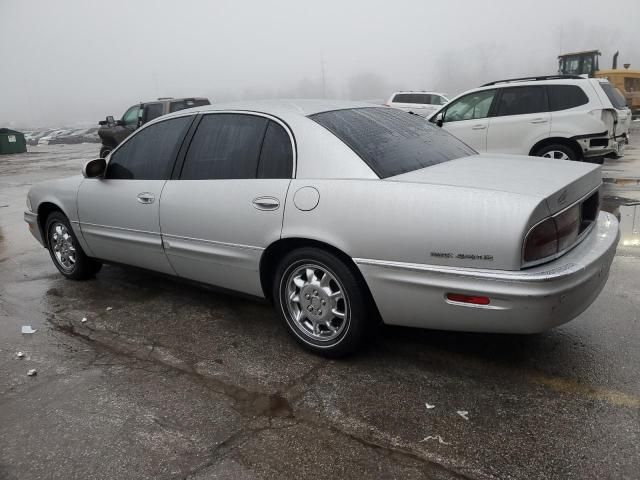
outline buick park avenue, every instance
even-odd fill
[[[166,115],[144,125],[104,158],[87,162],[80,176],[37,184],[29,190],[25,218],[33,235],[49,252],[55,266],[67,279],[84,280],[97,274],[103,262],[130,265],[268,299],[293,337],[305,348],[331,357],[353,352],[379,323],[460,331],[523,333],[540,332],[573,319],[593,302],[607,281],[619,234],[617,218],[600,210],[601,170],[596,164],[512,155],[480,154],[422,117],[391,108],[358,102],[306,101],[276,101],[207,105]]]

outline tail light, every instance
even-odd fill
[[[558,241],[557,230],[553,219],[549,218],[536,226],[530,231],[525,240],[524,257],[524,262],[531,262],[548,257],[557,253],[558,249]]]
[[[563,251],[574,243],[578,236],[581,222],[580,217],[580,206],[576,205],[560,214],[554,218],[558,239],[558,251]]]
[[[575,205],[543,221],[530,230],[525,239],[523,254],[523,259],[525,264],[552,257],[572,247],[578,240],[596,220],[599,212],[599,193],[595,192],[581,203]]]

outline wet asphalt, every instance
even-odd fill
[[[22,218],[27,190],[36,181],[76,174],[85,160],[97,157],[98,144],[37,146],[25,154],[0,157],[0,479],[141,479],[424,478],[525,479],[640,478],[640,205],[640,146],[639,129],[624,158],[605,162],[604,208],[621,217],[622,238],[606,287],[596,302],[573,322],[542,334],[525,336],[456,333],[385,327],[363,352],[340,361],[322,359],[302,351],[289,337],[268,305],[131,268],[106,265],[93,281],[71,282],[60,276],[46,253],[29,234]],[[33,334],[20,334],[23,324],[38,330]]]

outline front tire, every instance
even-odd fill
[[[534,156],[557,159],[558,160],[569,160],[578,161],[582,160],[576,153],[573,149],[565,145],[559,144],[551,144],[553,145],[548,145],[537,150],[534,154]]]
[[[113,147],[109,146],[102,145],[101,149],[100,150],[100,158],[106,158],[109,153],[113,150]]]
[[[326,251],[311,246],[292,251],[282,259],[276,270],[272,293],[276,309],[291,334],[305,349],[327,357],[336,358],[350,354],[359,348],[369,331],[375,328],[374,317],[366,289],[353,266],[345,264],[340,258]]]
[[[102,264],[86,255],[79,244],[66,216],[60,212],[53,212],[47,217],[45,229],[48,249],[54,264],[63,276],[70,279],[77,280],[84,280],[93,277],[100,269]]]

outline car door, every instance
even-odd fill
[[[551,120],[545,86],[515,86],[501,88],[497,98],[494,114],[490,119],[487,134],[487,152],[517,154],[528,155],[532,148],[538,141],[549,137],[551,126]]]
[[[195,116],[187,115],[151,124],[139,130],[111,153],[104,178],[85,179],[80,186],[78,193],[78,214],[81,231],[93,255],[101,259],[145,268],[167,273],[174,273],[169,264],[163,249],[159,225],[159,201],[163,186],[171,174],[177,154],[186,133]]]
[[[173,268],[182,277],[255,295],[262,295],[259,273],[259,263],[263,250],[270,244],[280,238],[286,194],[292,177],[294,159],[293,138],[288,129],[276,119],[257,114],[218,112],[203,115],[184,157],[179,177],[167,182],[161,197],[160,220],[165,251]]]
[[[136,130],[138,126],[138,118],[140,107],[139,105],[135,105],[131,107],[124,113],[119,125],[114,127],[114,138],[117,144],[119,144]]]
[[[442,128],[443,128],[479,152],[486,152],[486,138],[489,121],[489,113],[496,94],[496,89],[476,91],[452,101],[442,113]]]

